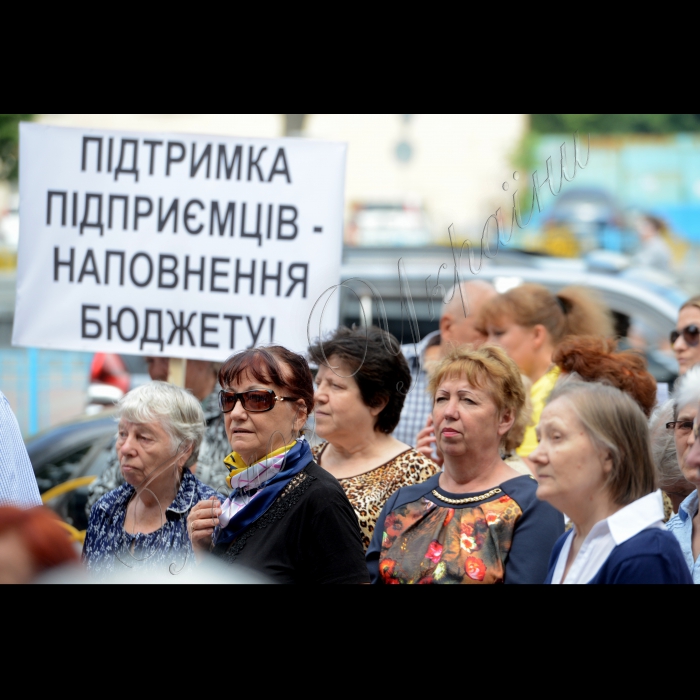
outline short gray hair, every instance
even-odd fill
[[[199,450],[206,428],[203,412],[200,403],[189,391],[162,381],[153,381],[129,391],[118,403],[117,420],[126,420],[130,422],[144,424],[159,422],[171,438],[174,452],[182,445],[194,447],[184,467],[191,467],[197,460]]]
[[[658,486],[664,491],[673,491],[679,481],[685,481],[680,470],[673,433],[665,428],[667,422],[674,420],[674,414],[677,410],[673,399],[669,399],[662,405],[657,407],[650,418],[649,423],[653,462],[656,468],[658,480]]]
[[[676,420],[679,410],[691,404],[697,405],[700,401],[700,365],[696,365],[691,368],[683,375],[676,380],[672,399],[673,401],[673,418],[668,420]]]

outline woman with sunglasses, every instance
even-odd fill
[[[695,296],[690,299],[680,308],[678,321],[675,328],[670,335],[670,342],[679,366],[679,375],[683,375],[693,366],[700,363],[700,296]]]
[[[693,428],[694,424],[697,420],[700,397],[700,366],[692,368],[680,378],[675,389],[673,398],[674,420],[666,424],[668,429],[673,432],[677,456],[683,478],[678,492],[687,494],[677,508],[677,514],[670,519],[666,525],[667,529],[677,538],[695,584],[700,582],[700,517],[698,513],[698,488],[700,488],[700,473],[697,456],[691,451],[698,440]]]
[[[223,364],[219,373],[221,410],[225,413],[225,428],[233,451],[224,461],[231,471],[227,480],[231,491],[223,504],[216,499],[202,501],[191,510],[188,523],[195,552],[200,556],[209,551],[228,563],[241,565],[265,574],[272,583],[365,583],[369,581],[358,523],[351,505],[338,481],[314,462],[310,448],[301,431],[314,404],[312,375],[304,358],[280,346],[246,350],[231,357]]]

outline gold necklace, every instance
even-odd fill
[[[458,505],[481,501],[482,501],[495,495],[502,492],[501,488],[497,487],[488,492],[478,496],[471,497],[467,497],[460,499],[454,499],[443,496],[436,489],[432,490],[433,495],[443,501],[452,505]]]

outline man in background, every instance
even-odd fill
[[[448,302],[444,306],[440,320],[439,330],[430,333],[419,343],[402,345],[402,351],[407,361],[414,381],[406,398],[399,423],[393,434],[396,439],[415,447],[417,434],[425,427],[427,418],[432,410],[432,400],[427,388],[430,369],[445,357],[450,348],[468,343],[478,348],[487,338],[476,327],[476,320],[484,303],[498,293],[490,283],[480,280],[472,280],[461,284],[461,295],[458,286],[453,288]]]

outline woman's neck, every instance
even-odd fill
[[[552,363],[553,350],[549,345],[545,351],[545,349],[534,358],[531,366],[527,374],[528,378],[532,381],[533,384],[545,375],[548,371]]]
[[[498,451],[483,453],[479,455],[464,455],[458,458],[453,458],[449,455],[444,455],[444,466],[443,471],[439,478],[439,484],[444,490],[453,493],[463,493],[480,490],[496,486],[504,480],[517,476],[516,472],[503,462]]]
[[[144,486],[140,485],[136,490],[143,508],[147,510],[159,510],[164,513],[166,508],[174,501],[179,489],[182,477],[182,472],[177,476],[172,473],[167,473],[155,479],[151,482]]]
[[[370,459],[382,450],[383,446],[392,439],[389,435],[372,429],[371,431],[362,431],[363,439],[358,440],[357,436],[332,436],[332,442],[329,441],[327,446],[324,450],[324,459],[330,461],[346,462]]]
[[[575,534],[577,539],[584,541],[596,524],[601,521],[609,517],[623,508],[624,506],[615,503],[608,497],[602,495],[588,502],[592,504],[587,508],[580,508],[581,502],[585,506],[587,502],[581,500],[565,511],[567,515],[571,520],[575,527]]]

